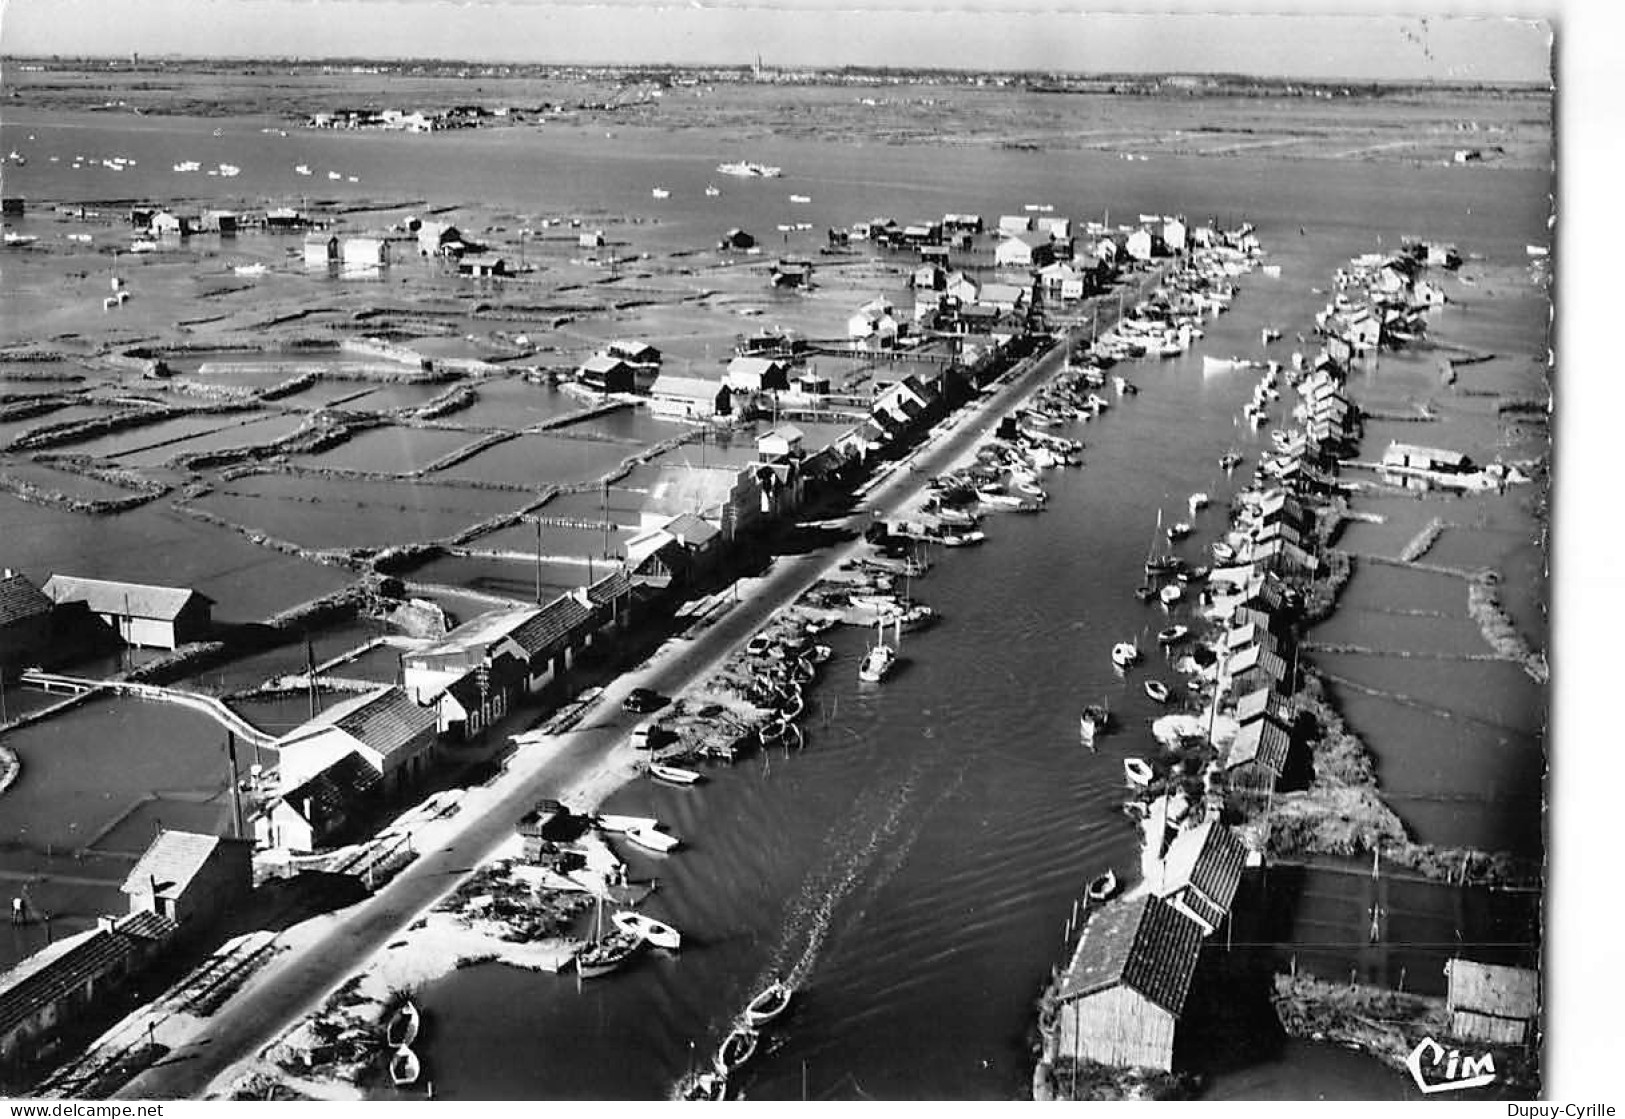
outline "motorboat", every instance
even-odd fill
[[[951,547],[962,547],[978,545],[984,542],[986,537],[982,531],[973,529],[965,532],[947,533],[940,538],[944,546]]]
[[[409,1046],[417,1039],[421,1025],[421,1013],[411,999],[407,1000],[391,1014],[386,1024],[385,1031],[386,1044],[397,1048]]]
[[[651,917],[629,910],[620,910],[611,915],[612,922],[620,932],[639,937],[651,946],[676,951],[681,946],[681,935],[674,927]]]
[[[1176,522],[1165,529],[1167,538],[1171,541],[1178,541],[1190,535],[1194,528],[1189,522]]]
[[[1147,680],[1144,684],[1144,689],[1148,697],[1160,704],[1168,703],[1170,693],[1168,686],[1159,680]]]
[[[626,828],[623,834],[631,841],[649,850],[659,853],[666,853],[677,847],[680,841],[677,837],[652,825],[638,825]]]
[[[1086,889],[1086,895],[1091,902],[1104,902],[1114,895],[1120,886],[1114,870],[1108,869],[1105,873],[1090,881]]]
[[[397,1048],[390,1058],[389,1071],[392,1083],[396,1087],[409,1087],[415,1084],[421,1076],[421,1060],[409,1046],[403,1045]]]
[[[831,646],[823,644],[815,644],[803,655],[803,659],[815,665],[821,665],[827,662],[833,655],[833,650]]]
[[[859,680],[872,683],[879,682],[892,671],[898,656],[893,648],[882,641],[870,648],[859,668]]]
[[[1119,668],[1126,668],[1131,666],[1139,660],[1140,652],[1138,648],[1133,642],[1126,641],[1115,644],[1111,651],[1111,659]]]
[[[1219,460],[1219,464],[1220,468],[1228,471],[1238,466],[1244,461],[1244,457],[1238,452],[1232,450],[1225,453]]]
[[[1171,583],[1161,588],[1157,595],[1164,606],[1174,606],[1183,596],[1182,587],[1177,583]]]
[[[759,1034],[753,1029],[744,1025],[738,1025],[730,1032],[719,1047],[715,1060],[715,1066],[718,1073],[726,1076],[743,1066],[755,1053],[759,1040]]]
[[[1154,772],[1149,764],[1140,758],[1125,758],[1123,762],[1125,776],[1130,785],[1142,787],[1149,784],[1154,776]]]
[[[651,762],[648,767],[650,776],[674,784],[686,786],[695,784],[703,780],[702,775],[695,771],[658,762]]]
[[[1160,644],[1169,645],[1177,643],[1184,639],[1189,633],[1188,627],[1181,624],[1173,624],[1159,631],[1156,638]]]
[[[750,1000],[744,1012],[744,1021],[748,1026],[757,1027],[772,1021],[782,1015],[788,1009],[794,990],[781,980],[776,979]]]
[[[708,197],[715,197],[720,195],[720,190],[713,185],[708,185],[705,189],[705,195]]]
[[[300,164],[295,166],[296,173],[302,176],[307,176],[311,175],[311,168],[305,164]]]
[[[788,196],[790,202],[800,204],[806,204],[811,202],[810,196],[798,194],[792,194]]]

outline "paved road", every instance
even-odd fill
[[[511,835],[517,822],[543,796],[553,795],[602,766],[624,764],[610,757],[634,719],[621,713],[620,700],[635,685],[673,693],[696,681],[759,627],[773,611],[794,600],[832,565],[863,545],[861,539],[837,549],[776,558],[771,573],[757,582],[718,621],[692,640],[671,640],[644,666],[615,680],[581,726],[546,742],[518,749],[501,778],[466,795],[458,819],[466,822],[453,836],[421,855],[377,894],[345,910],[313,919],[329,926],[309,947],[282,956],[215,1016],[203,1032],[125,1086],[119,1097],[178,1099],[199,1097],[230,1066],[255,1054],[454,887],[466,873]],[[875,514],[890,514],[984,434],[1024,395],[1063,363],[1066,348],[1058,346],[1019,367],[1015,375],[981,403],[961,412],[948,435],[915,452],[874,485],[845,523],[860,533]]]

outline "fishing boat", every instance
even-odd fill
[[[389,1072],[394,1087],[409,1087],[415,1084],[421,1075],[421,1061],[415,1052],[405,1044],[397,1048],[390,1059]]]
[[[803,204],[811,203],[810,196],[798,194],[792,194],[788,196],[790,203]]]
[[[1227,452],[1219,460],[1219,464],[1220,468],[1228,471],[1238,466],[1244,461],[1244,457],[1237,451],[1232,450]]]
[[[649,776],[674,784],[686,786],[695,784],[703,780],[702,775],[695,771],[652,761],[649,765]]]
[[[826,663],[833,655],[833,647],[822,644],[815,644],[803,655],[803,659],[809,661],[816,666]]]
[[[1157,595],[1164,606],[1170,607],[1177,603],[1183,596],[1183,589],[1177,582],[1163,586]]]
[[[417,1039],[421,1025],[421,1015],[411,998],[407,1000],[393,1012],[386,1024],[385,1031],[385,1040],[388,1045],[398,1048],[411,1045]]]
[[[1167,552],[1160,555],[1156,553],[1158,537],[1165,535],[1162,522],[1162,513],[1159,508],[1155,525],[1144,566],[1144,570],[1147,575],[1166,574],[1177,569],[1179,560]]]
[[[594,978],[614,971],[625,965],[646,943],[640,936],[632,935],[618,929],[606,933],[603,923],[603,896],[600,891],[598,898],[592,940],[574,957],[578,975],[583,978]]]
[[[1148,784],[1154,776],[1154,772],[1149,764],[1138,758],[1125,758],[1123,762],[1124,774],[1130,785],[1143,787]]]
[[[1115,644],[1111,651],[1111,658],[1114,664],[1121,668],[1126,668],[1131,666],[1139,660],[1140,652],[1137,646],[1131,641],[1125,641]]]
[[[1090,901],[1097,902],[1104,902],[1114,895],[1117,891],[1119,884],[1114,870],[1108,869],[1108,871],[1092,880],[1086,888],[1086,894]]]
[[[859,668],[859,679],[864,682],[877,683],[883,680],[895,667],[897,656],[896,649],[884,641],[884,621],[877,626],[877,641],[868,651]]]
[[[311,168],[305,164],[300,164],[295,166],[296,173],[302,176],[307,176],[311,175]]]
[[[1157,635],[1158,642],[1165,645],[1174,644],[1184,639],[1190,633],[1187,626],[1179,624],[1173,624],[1159,631]]]
[[[629,935],[636,936],[652,946],[674,951],[679,950],[681,943],[681,935],[673,926],[631,910],[621,910],[612,914],[611,920],[618,930]]]
[[[761,1026],[781,1016],[788,1008],[793,994],[792,988],[781,980],[776,979],[749,1001],[744,1012],[744,1022],[751,1027]]]
[[[623,834],[631,841],[649,850],[659,853],[666,853],[677,847],[680,841],[676,836],[663,831],[652,825],[638,825],[626,829]]]
[[[1264,344],[1280,339],[1282,335],[1281,330],[1271,327],[1264,327],[1261,331],[1261,342]]]
[[[715,1066],[719,1074],[726,1076],[743,1066],[755,1053],[759,1039],[758,1032],[746,1026],[742,1025],[735,1027],[726,1037],[719,1048],[715,1060]]]
[[[986,538],[985,534],[979,530],[973,529],[965,532],[947,533],[940,538],[942,544],[947,547],[962,547],[978,545],[984,542]]]
[[[705,189],[705,195],[709,197],[715,197],[720,195],[720,190],[713,185],[708,185]]]
[[[1144,684],[1144,689],[1148,697],[1158,703],[1167,703],[1170,695],[1170,691],[1166,684],[1158,680],[1147,680]]]
[[[1249,362],[1243,359],[1231,358],[1217,358],[1210,355],[1203,355],[1203,375],[1209,375],[1228,372],[1249,367]]]
[[[656,199],[664,199],[670,197],[670,190],[656,187],[651,189],[651,196]]]

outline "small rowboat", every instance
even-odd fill
[[[1159,592],[1159,599],[1166,606],[1172,606],[1182,598],[1183,594],[1181,586],[1176,583],[1165,585]]]
[[[1158,680],[1147,680],[1144,684],[1144,689],[1149,698],[1158,703],[1164,704],[1168,702],[1170,693],[1167,685]]]
[[[703,780],[703,776],[698,772],[657,762],[650,762],[648,769],[650,776],[662,780],[675,784],[687,786],[695,784]]]
[[[1191,525],[1187,522],[1177,522],[1165,528],[1165,534],[1170,541],[1178,541],[1190,535],[1193,530]]]
[[[791,988],[780,980],[775,980],[747,1003],[744,1015],[745,1022],[752,1027],[760,1026],[772,1021],[782,1015],[789,1006],[793,993]]]
[[[736,1026],[725,1038],[716,1055],[715,1066],[719,1075],[726,1076],[743,1066],[755,1053],[760,1038],[755,1030],[746,1026]]]
[[[1136,786],[1146,786],[1154,776],[1154,772],[1149,764],[1138,758],[1126,758],[1123,762],[1125,776],[1129,784]]]
[[[727,1080],[724,1075],[714,1072],[703,1072],[692,1075],[679,1087],[678,1098],[684,1101],[721,1101],[726,1098]]]
[[[414,1051],[403,1044],[396,1049],[390,1060],[389,1072],[393,1085],[397,1087],[408,1087],[416,1083],[421,1074],[421,1061]]]
[[[594,823],[601,830],[614,833],[623,833],[634,827],[655,827],[658,823],[657,818],[610,814],[600,814],[594,817]]]
[[[1174,644],[1184,639],[1189,633],[1188,627],[1180,624],[1175,624],[1160,630],[1157,635],[1157,639],[1160,644]]]
[[[613,913],[611,919],[617,928],[630,935],[639,937],[652,946],[674,951],[680,948],[681,936],[678,930],[668,924],[631,910],[624,910]]]
[[[1111,658],[1114,664],[1121,668],[1126,668],[1133,665],[1140,658],[1140,653],[1136,645],[1131,642],[1120,642],[1111,649]]]
[[[408,998],[391,1016],[386,1024],[385,1039],[387,1044],[397,1048],[409,1046],[416,1041],[421,1027],[421,1014],[413,1002]]]
[[[1117,892],[1119,884],[1115,871],[1108,869],[1108,871],[1094,879],[1087,886],[1086,894],[1090,901],[1099,902],[1106,901]]]
[[[662,831],[652,825],[635,825],[624,830],[626,837],[646,849],[660,853],[666,853],[678,846],[680,841],[676,836]]]

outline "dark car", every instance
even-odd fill
[[[640,713],[646,713],[658,710],[671,702],[668,698],[648,688],[639,687],[633,689],[626,697],[623,702],[623,708],[629,712]]]

